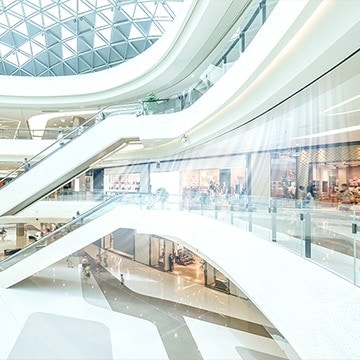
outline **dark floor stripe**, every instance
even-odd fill
[[[120,283],[120,281],[110,273],[102,268],[100,273],[93,271],[93,275],[110,306],[112,310],[129,315],[148,320],[155,324],[159,332],[170,360],[183,360],[184,356],[188,359],[194,360],[203,359],[192,336],[190,331],[187,326],[183,316],[190,317],[211,323],[243,331],[260,336],[271,338],[270,334],[262,325],[200,309],[190,306],[166,300],[156,298],[136,293]],[[84,294],[85,299],[90,295],[87,290]],[[94,264],[91,258],[92,269],[95,269]],[[186,354],[183,353],[186,348]]]

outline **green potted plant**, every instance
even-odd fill
[[[153,92],[149,92],[146,96],[145,100],[144,101],[144,109],[146,113],[151,114],[155,112],[157,108],[158,105],[157,102],[159,99],[157,95]]]

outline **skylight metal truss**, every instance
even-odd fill
[[[0,0],[0,74],[16,76],[54,76],[71,75],[94,72],[110,68],[138,55],[156,42],[171,24],[181,7],[183,0]]]

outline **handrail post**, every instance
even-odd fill
[[[276,234],[277,232],[276,216],[277,208],[275,200],[276,199],[270,198],[269,211],[269,212],[271,215],[271,222],[272,234],[271,239],[272,237],[272,242],[276,242],[277,238]]]
[[[306,211],[304,215],[305,225],[305,257],[307,258],[311,258],[311,215],[309,211]]]

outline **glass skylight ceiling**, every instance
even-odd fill
[[[171,24],[181,7],[183,0],[0,0],[0,74],[16,76],[56,76],[81,74],[99,71],[112,67],[138,55],[156,42]]]

